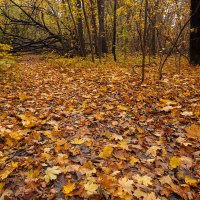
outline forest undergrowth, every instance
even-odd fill
[[[164,69],[163,81],[158,79],[158,68],[154,65],[146,66],[146,80],[142,85],[140,82],[141,70],[139,66],[135,67],[131,60],[124,64],[119,62],[115,63],[108,58],[94,64],[89,61],[84,61],[80,58],[67,59],[54,57],[49,58],[35,55],[19,57],[16,65],[0,73],[0,195],[0,199],[127,199],[161,200],[174,199],[196,200],[200,199],[200,103],[200,67],[190,66],[185,60],[181,64],[181,73],[177,75],[173,60],[169,60]]]

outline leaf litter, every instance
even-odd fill
[[[0,103],[1,107],[0,114],[0,193],[1,199],[65,199],[75,198],[80,199],[139,199],[152,200],[161,199],[199,199],[200,161],[200,126],[199,119],[200,113],[199,82],[199,68],[184,67],[184,74],[178,75],[168,74],[167,81],[158,81],[152,71],[148,70],[148,80],[142,85],[138,85],[138,74],[132,74],[130,68],[118,66],[113,62],[96,66],[85,61],[76,62],[66,68],[56,60],[35,61],[31,58],[27,61],[21,60],[15,68],[1,74],[0,89]]]

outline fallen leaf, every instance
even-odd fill
[[[125,150],[129,151],[129,147],[126,141],[127,140],[123,140],[119,142],[117,146],[118,147],[124,150]]]
[[[193,186],[197,186],[197,180],[189,176],[186,176],[185,179],[185,181],[188,185]]]
[[[166,106],[162,108],[161,111],[169,112],[170,111],[174,109],[174,107],[172,106]]]
[[[168,105],[176,105],[177,103],[171,100],[167,99],[162,99],[161,97],[160,102],[164,103]]]
[[[76,186],[75,183],[69,183],[63,187],[63,192],[65,195],[66,196],[71,196],[71,192],[75,190]]]
[[[170,169],[174,169],[180,166],[181,164],[181,158],[175,156],[171,158],[170,161]]]
[[[111,156],[113,151],[113,147],[109,146],[105,146],[102,151],[101,151],[99,155],[100,157],[105,159],[110,157]]]
[[[139,184],[147,186],[151,186],[153,183],[152,182],[152,178],[146,175],[145,176],[141,176],[137,174],[138,175],[133,176],[133,177]]]
[[[124,191],[125,192],[129,194],[132,194],[133,190],[133,185],[134,181],[132,180],[130,180],[125,177],[119,180],[119,184],[122,188]]]
[[[38,122],[37,118],[33,116],[27,116],[22,114],[17,116],[21,119],[22,119],[22,125],[27,128],[30,128],[35,126]]]
[[[189,117],[193,116],[195,114],[193,112],[185,111],[181,113],[182,116]]]
[[[92,195],[97,193],[97,190],[99,187],[98,183],[97,185],[94,178],[90,178],[86,184],[84,184],[84,188],[86,191],[88,195]]]
[[[19,97],[20,101],[24,101],[28,99],[30,97],[26,95],[27,94],[21,93],[20,92]]]
[[[193,125],[190,126],[185,128],[186,134],[187,137],[190,138],[200,140],[200,125],[191,124]]]
[[[111,137],[111,139],[113,139],[117,141],[120,140],[120,141],[124,139],[123,138],[121,135],[116,134],[112,134]]]
[[[131,157],[130,158],[130,164],[133,165],[136,163],[139,163],[140,162],[138,158],[136,158],[133,156]]]
[[[84,141],[85,140],[76,138],[72,140],[71,143],[72,144],[76,145],[80,145],[84,143]]]
[[[130,109],[127,107],[122,105],[118,105],[117,108],[118,109],[122,111],[128,111]]]
[[[54,180],[58,177],[56,176],[61,173],[61,171],[58,166],[54,166],[50,168],[50,167],[47,168],[45,172],[46,176],[45,174],[44,178],[46,182],[47,183],[52,180]]]
[[[147,150],[146,155],[150,155],[150,154],[155,157],[157,155],[157,151],[162,149],[161,148],[161,147],[156,146],[152,146]]]

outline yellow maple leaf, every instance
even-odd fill
[[[134,157],[133,155],[131,158],[130,156],[130,164],[133,165],[136,163],[139,163],[139,159]]]
[[[185,178],[185,182],[191,186],[197,186],[197,180],[190,177],[191,176],[186,176]]]
[[[63,187],[63,192],[65,195],[66,196],[71,196],[70,192],[71,193],[74,189],[75,191],[76,186],[75,183],[68,183],[67,185]]]
[[[177,103],[171,100],[166,99],[162,99],[161,97],[160,102],[164,103],[168,105],[176,105]]]
[[[122,105],[118,105],[117,108],[122,111],[128,111],[130,109],[127,107]]]
[[[156,196],[154,192],[148,193],[141,191],[143,190],[137,189],[135,190],[133,195],[139,199],[143,197],[144,200],[158,200],[160,199],[156,198]]]
[[[56,176],[61,173],[61,171],[58,166],[55,166],[51,168],[49,167],[47,168],[45,172],[46,176],[45,174],[44,178],[47,184],[50,180],[54,180],[58,177]]]
[[[23,93],[20,93],[19,96],[20,101],[23,101],[29,98],[30,97]]]
[[[22,119],[22,125],[27,128],[29,128],[35,126],[37,123],[37,118],[33,116],[27,116],[22,114],[17,116],[21,119]]]
[[[92,177],[91,176],[88,180],[88,181],[85,185],[84,183],[84,188],[86,191],[88,195],[92,195],[97,193],[97,190],[99,186],[100,185],[96,184],[95,179]]]
[[[128,152],[129,148],[129,147],[126,141],[124,140],[123,140],[119,142],[117,146],[122,149],[125,150],[127,150]]]
[[[133,177],[138,183],[142,185],[149,186],[150,184],[150,187],[153,183],[152,182],[152,178],[146,175],[145,176],[141,176],[137,174],[138,175],[136,175]]]
[[[19,162],[13,162],[13,161],[8,165],[15,169],[16,168],[19,166]]]
[[[80,145],[84,143],[84,141],[85,140],[76,138],[72,140],[71,143],[71,144]]]
[[[102,151],[101,151],[99,155],[100,157],[105,159],[110,157],[111,156],[113,151],[113,147],[109,146],[105,146]]]
[[[150,155],[150,154],[155,157],[157,155],[157,151],[161,149],[161,147],[156,146],[152,146],[147,150],[146,155]]]
[[[40,172],[39,170],[35,170],[31,169],[31,170],[27,172],[27,179],[32,180],[30,179],[35,179],[39,176]]]
[[[132,194],[133,189],[133,185],[134,181],[132,180],[130,180],[125,177],[119,180],[119,185],[122,187],[123,191],[129,194]]]
[[[137,188],[134,192],[133,195],[139,199],[142,197],[145,197],[146,195],[146,193],[141,190]]]
[[[22,139],[23,135],[21,134],[19,133],[21,132],[10,132],[9,134],[10,138],[11,138],[18,141],[18,140]]]
[[[121,135],[116,134],[112,134],[110,138],[110,140],[117,140],[115,141],[120,140],[120,141],[124,139],[123,138]]]
[[[171,158],[170,161],[170,169],[174,169],[178,167],[179,165],[180,167],[181,162],[181,158],[175,156]]]
[[[0,180],[4,180],[5,179],[11,174],[13,170],[9,171],[11,170],[3,170],[1,171],[0,172]]]

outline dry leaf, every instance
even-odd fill
[[[144,175],[146,176],[141,176],[137,174],[138,175],[133,176],[133,177],[139,184],[147,186],[151,186],[153,183],[152,182],[152,178],[148,176]]]
[[[125,177],[119,180],[119,184],[122,188],[124,191],[125,192],[129,194],[132,194],[133,189],[133,185],[134,181],[132,180],[130,180]]]
[[[80,145],[84,143],[84,141],[85,140],[76,138],[72,140],[71,143],[72,144],[76,145]]]
[[[91,176],[88,180],[88,181],[85,185],[84,183],[84,188],[86,191],[88,195],[92,195],[97,193],[97,190],[99,186],[100,185],[96,184],[96,180],[92,177]]]
[[[129,151],[129,147],[126,141],[124,140],[122,141],[120,141],[117,146],[118,147],[124,150],[125,150]]]
[[[193,112],[185,111],[186,112],[182,112],[181,115],[186,117],[190,117],[194,115],[194,113]]]
[[[133,156],[131,157],[130,158],[130,164],[132,165],[136,163],[139,163],[140,162],[138,158],[136,158]]]
[[[75,190],[76,186],[75,183],[69,183],[63,187],[63,192],[65,195],[66,196],[71,196],[71,192]]]
[[[105,146],[102,151],[101,151],[99,155],[100,157],[105,159],[110,157],[111,156],[113,151],[113,147],[109,146]]]
[[[180,166],[181,164],[181,158],[175,156],[171,158],[170,161],[170,169],[174,169]]]
[[[197,186],[197,182],[198,184],[197,180],[192,178],[193,177],[187,176],[185,177],[185,181],[188,185],[193,186]]]
[[[45,174],[44,178],[46,182],[47,183],[52,180],[54,180],[58,177],[56,176],[61,173],[61,171],[58,166],[53,166],[55,167],[48,167],[45,172],[46,176]]]
[[[193,125],[190,126],[185,128],[187,138],[188,137],[189,138],[196,139],[200,141],[200,125],[191,124]]]
[[[150,147],[147,151],[146,154],[146,155],[150,155],[150,154],[155,157],[157,155],[157,151],[162,149],[160,148],[162,147],[155,146]]]

